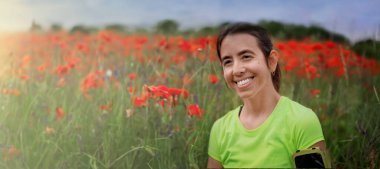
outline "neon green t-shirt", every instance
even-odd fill
[[[298,149],[305,149],[318,142],[325,139],[324,138],[320,123],[317,116],[312,110],[301,105],[293,101],[282,95],[271,115],[267,118],[265,122],[255,129],[251,130],[246,129],[240,121],[239,116],[240,106],[229,112],[221,118],[216,121],[213,126],[211,131],[208,152],[209,156],[220,162],[226,168],[250,168],[254,167],[267,168],[277,167],[286,168],[292,168],[292,156]]]

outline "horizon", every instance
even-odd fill
[[[368,0],[364,2],[352,0],[346,1],[336,1],[330,2],[326,0],[316,1],[291,1],[284,3],[279,0],[268,0],[263,3],[259,1],[251,1],[237,0],[233,1],[223,0],[218,1],[214,0],[209,1],[189,0],[174,1],[176,0],[156,1],[152,2],[148,0],[132,1],[115,0],[111,1],[101,0],[68,0],[64,1],[52,0],[6,0],[0,3],[0,32],[11,32],[28,31],[33,21],[39,24],[45,29],[49,28],[53,24],[59,24],[67,30],[76,25],[80,25],[100,27],[112,24],[119,24],[127,26],[151,28],[160,21],[167,19],[175,20],[180,26],[180,30],[191,28],[199,28],[207,26],[215,26],[224,22],[236,22],[241,21],[255,23],[261,20],[276,21],[284,23],[308,26],[317,25],[331,32],[341,34],[346,37],[352,42],[368,38],[380,40],[380,16],[380,12],[377,8],[380,4],[380,2]]]

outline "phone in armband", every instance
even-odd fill
[[[293,155],[293,162],[295,167],[298,168],[331,168],[331,164],[329,156],[323,152],[317,147],[313,148],[312,148],[301,150],[297,150]]]

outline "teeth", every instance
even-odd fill
[[[251,81],[253,79],[251,78],[247,78],[249,79],[242,80],[236,83],[239,85],[240,86],[241,86]]]

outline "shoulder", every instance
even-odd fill
[[[287,114],[289,122],[290,129],[294,143],[297,149],[304,149],[309,147],[319,141],[324,140],[323,132],[321,126],[321,124],[318,117],[314,111],[294,101],[287,99],[287,105],[288,109]]]
[[[293,119],[297,121],[302,120],[304,120],[308,118],[317,118],[317,117],[313,110],[301,104],[286,97],[283,97],[284,101],[284,109],[286,109],[287,115],[291,117]]]
[[[217,128],[219,129],[224,128],[228,126],[230,126],[234,123],[234,119],[236,115],[237,116],[240,110],[241,106],[238,106],[238,107],[232,110],[231,110],[228,112],[223,116],[214,122],[213,128]]]

